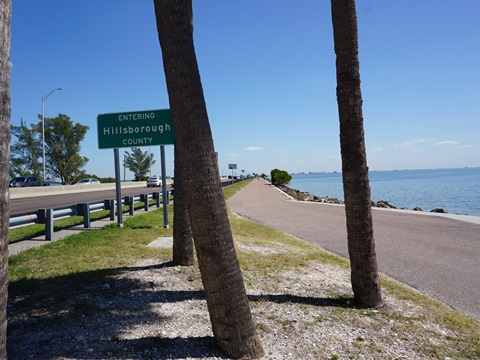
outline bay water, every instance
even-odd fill
[[[419,207],[424,211],[430,211],[437,208],[442,208],[446,212],[454,214],[464,214],[480,216],[480,168],[473,168],[418,170],[376,171],[369,172],[369,176],[372,200],[376,202],[380,200],[384,200],[397,207],[411,209]],[[292,179],[288,187],[319,196],[327,196],[344,200],[342,178],[341,173],[313,173],[305,174],[292,174]]]

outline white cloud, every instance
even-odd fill
[[[336,154],[338,155],[331,155],[327,156],[327,159],[336,159],[341,160],[341,154]]]
[[[236,160],[239,156],[239,154],[237,153],[228,153],[227,156],[229,160]]]
[[[258,146],[249,146],[251,147],[247,147],[243,150],[246,151],[258,151],[263,150],[263,148]]]
[[[441,145],[439,146],[448,145],[459,145],[460,143],[461,142],[446,140],[448,141],[439,141],[434,143],[434,145]]]
[[[410,147],[416,145],[416,144],[433,142],[434,140],[435,139],[422,138],[420,139],[416,139],[407,141],[399,144],[393,145],[395,147]]]

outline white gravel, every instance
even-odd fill
[[[15,305],[15,298],[9,305],[10,318],[9,329],[8,359],[227,359],[215,347],[199,272],[196,267],[174,267],[158,259],[145,259],[133,266],[122,270],[107,280],[83,287],[72,296],[64,299],[44,299],[29,307]],[[408,301],[397,299],[384,291],[385,306],[379,310],[357,309],[350,307],[348,302],[351,295],[348,271],[336,266],[311,262],[307,266],[280,272],[244,273],[253,316],[265,351],[265,359],[433,359],[422,349],[441,345],[447,343],[448,336],[454,335],[451,331],[425,319],[426,310]],[[263,253],[274,250],[261,247],[257,248],[251,245],[238,245],[239,250]]]

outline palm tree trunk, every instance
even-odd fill
[[[11,69],[10,54],[10,39],[11,35],[10,31],[12,5],[10,0],[0,0],[0,359],[6,359],[7,323],[7,315],[6,315],[8,296],[8,241],[9,219],[9,171],[10,149],[10,73]]]
[[[174,198],[173,252],[173,262],[178,265],[185,266],[193,265],[194,261],[193,246],[193,239],[185,194],[184,183],[184,173],[183,164],[185,164],[185,160],[180,158],[182,154],[178,152],[178,147],[175,145],[174,153],[175,157],[174,164],[174,177],[175,181]]]
[[[173,121],[175,129],[175,145],[180,156],[184,160],[183,187],[186,197],[191,226],[214,336],[219,347],[231,358],[259,359],[263,354],[263,350],[255,330],[248,300],[235,250],[225,202],[223,195],[210,126],[207,113],[193,41],[193,25],[192,0],[154,0],[158,31]]]
[[[370,192],[364,134],[358,53],[358,35],[355,4],[355,0],[332,0],[332,15],[336,58],[337,80],[337,96],[340,124],[340,135],[342,162],[342,169],[347,227],[348,247],[351,265],[351,279],[355,300],[362,305],[370,307],[378,307],[382,305],[382,299],[376,259],[372,220]]]

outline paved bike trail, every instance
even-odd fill
[[[416,212],[403,210],[390,210],[373,208],[372,212],[375,242],[379,271],[434,297],[457,310],[480,320],[480,217]],[[311,202],[295,201],[262,179],[252,181],[244,188],[228,200],[228,205],[233,212],[284,231],[301,239],[348,258],[346,223],[344,206]]]

